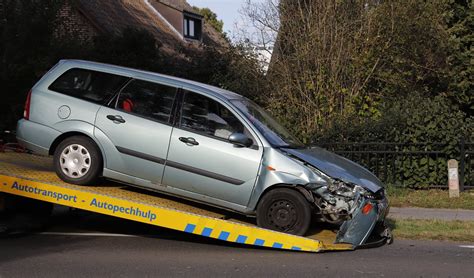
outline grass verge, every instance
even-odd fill
[[[461,192],[460,197],[458,198],[449,198],[448,191],[446,190],[416,190],[401,188],[391,187],[386,188],[391,207],[412,207],[435,208],[460,209],[469,209],[474,210],[474,191]]]
[[[446,240],[468,242],[474,242],[474,221],[452,221],[430,220],[399,219],[396,220],[392,219],[388,219],[387,222],[392,229],[395,239],[432,240]]]

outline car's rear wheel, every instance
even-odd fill
[[[83,185],[87,185],[94,184],[97,180],[102,170],[102,159],[100,151],[95,143],[90,139],[84,136],[72,136],[62,141],[57,147],[54,154],[54,164],[56,173],[63,181],[74,184]]]
[[[278,188],[270,191],[263,196],[257,207],[257,222],[258,226],[269,229],[297,235],[304,235],[307,231],[310,225],[311,219],[311,209],[310,205],[303,195],[296,190],[285,188]]]

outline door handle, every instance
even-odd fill
[[[179,137],[179,139],[180,141],[189,145],[199,145],[199,144],[194,138],[190,137]]]
[[[119,123],[124,123],[126,122],[121,116],[117,115],[107,115],[107,119],[108,119],[118,124]]]

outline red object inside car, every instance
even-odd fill
[[[122,104],[123,111],[124,110],[128,112],[132,112],[133,110],[133,101],[130,99],[125,99]]]

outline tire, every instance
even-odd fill
[[[55,150],[54,155],[54,167],[57,175],[65,182],[80,185],[91,185],[96,183],[103,170],[103,163],[100,151],[96,144],[90,139],[84,136],[72,136],[62,141]]]
[[[257,207],[257,225],[264,228],[296,235],[303,235],[307,232],[311,222],[311,208],[309,203],[302,194],[294,190],[286,188],[278,188],[270,191],[263,196]]]

